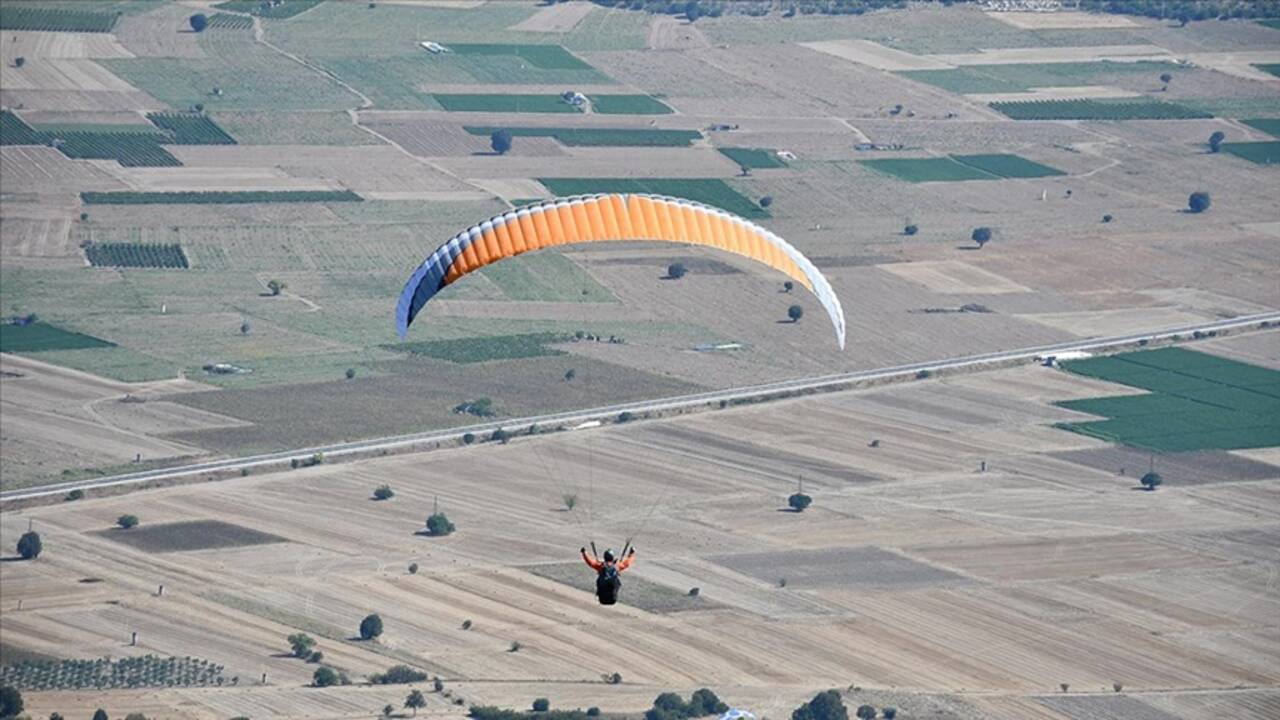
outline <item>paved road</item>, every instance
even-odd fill
[[[442,441],[455,441],[467,433],[483,435],[500,428],[525,428],[531,425],[573,425],[614,418],[624,410],[634,414],[704,406],[720,402],[762,398],[782,392],[813,391],[834,388],[854,382],[914,375],[923,369],[932,372],[1022,360],[1071,351],[1101,351],[1146,340],[1166,339],[1175,335],[1188,336],[1197,331],[1206,332],[1253,326],[1265,321],[1280,323],[1280,311],[1133,334],[1076,341],[863,371],[837,374],[720,390],[648,401],[641,401],[563,413],[509,419],[440,431],[425,432],[185,465],[93,479],[86,479],[0,493],[0,502],[64,494],[74,489],[88,490],[178,478],[212,472],[234,471],[281,464],[295,458],[304,460],[317,453],[332,458]]]

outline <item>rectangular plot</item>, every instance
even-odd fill
[[[669,613],[690,610],[705,610],[714,609],[722,606],[699,596],[690,596],[687,592],[647,580],[630,573],[622,574],[622,590],[619,594],[619,604],[632,606],[648,612],[659,613]],[[592,571],[580,562],[528,566],[525,570],[532,574],[594,594],[595,590],[595,577]]]
[[[1192,400],[1156,393],[1144,395],[1108,397],[1063,401],[1054,404],[1067,409],[1107,417],[1119,417],[1161,415],[1171,413],[1184,413],[1193,409],[1196,404]]]
[[[241,12],[272,19],[285,19],[293,17],[320,4],[323,0],[280,0],[280,2],[263,2],[259,0],[229,0],[214,6],[215,8],[234,12]]]
[[[566,342],[570,336],[557,333],[530,333],[518,335],[504,335],[443,340],[426,341],[385,345],[386,349],[442,359],[457,363],[471,363],[548,356],[565,355],[564,351],[549,346],[553,343]]]
[[[519,301],[560,302],[617,302],[614,296],[568,258],[556,251],[526,255],[511,262],[490,264],[480,271],[499,288],[508,299]]]
[[[688,130],[615,128],[518,127],[510,128],[500,128],[496,126],[464,126],[464,130],[471,135],[488,136],[499,130],[505,130],[515,137],[551,137],[568,146],[658,146],[683,147],[702,137],[701,132]]]
[[[121,191],[117,192],[81,192],[81,200],[87,204],[223,204],[361,202],[363,198],[350,191],[231,191],[142,192]]]
[[[113,12],[97,12],[42,8],[18,7],[16,2],[0,5],[0,30],[13,30],[103,33],[111,32],[119,15]]]
[[[175,244],[107,243],[90,243],[85,247],[86,255],[92,266],[99,267],[158,268],[186,269],[190,266],[181,246]]]
[[[547,69],[593,69],[592,66],[573,55],[559,45],[531,44],[493,44],[453,43],[448,46],[449,50],[460,55],[506,55],[518,57],[536,67]]]
[[[452,112],[515,112],[538,113],[576,113],[581,112],[578,108],[563,101],[559,96],[553,95],[474,94],[443,94],[437,93],[430,96],[445,110]]]
[[[151,553],[180,552],[218,548],[237,547],[288,542],[286,538],[234,524],[210,520],[199,520],[151,525],[139,525],[127,530],[117,529],[98,531],[93,534]]]
[[[654,115],[670,114],[674,112],[670,107],[658,100],[648,95],[607,95],[594,94],[588,95],[593,113],[608,114]]]
[[[1262,480],[1280,477],[1280,467],[1220,451],[1171,452],[1158,459],[1158,471],[1167,485],[1198,485],[1247,480]],[[1145,451],[1123,446],[1051,452],[1052,457],[1110,473],[1118,473],[1123,469],[1127,475],[1140,476],[1149,466],[1150,454]]]
[[[1036,701],[1074,720],[1173,720],[1180,720],[1179,716],[1171,714],[1147,704],[1137,698],[1121,695],[1119,696],[1053,696],[1036,698]]]
[[[1225,143],[1221,146],[1222,150],[1256,164],[1267,165],[1280,163],[1280,141],[1264,141],[1262,142],[1234,143]]]
[[[1276,137],[1280,138],[1280,118],[1258,118],[1256,119],[1244,119],[1239,121],[1244,124]]]
[[[183,113],[167,112],[165,113],[148,113],[147,118],[156,126],[173,134],[171,139],[167,141],[173,144],[208,145],[221,145],[236,144],[235,140],[206,115],[199,113]]]
[[[994,102],[989,104],[993,109],[1015,120],[1120,120],[1206,119],[1213,118],[1212,114],[1181,105],[1157,101],[1124,101],[1110,102],[1088,99],[1054,100],[1023,102]]]
[[[560,196],[599,193],[645,193],[684,198],[720,208],[747,218],[770,218],[769,213],[719,179],[650,178],[646,179],[618,178],[539,178],[538,180],[554,194]]]
[[[45,145],[48,141],[47,136],[42,132],[35,130],[24,122],[13,113],[3,109],[0,113],[0,145]]]
[[[983,154],[975,155],[952,156],[956,161],[995,175],[1006,178],[1035,178],[1066,175],[1062,171],[1015,155],[1005,154]]]
[[[1220,386],[1212,389],[1189,390],[1179,391],[1178,396],[1203,403],[1259,415],[1272,415],[1280,418],[1280,398],[1242,388]]]
[[[932,586],[941,583],[967,582],[965,578],[949,571],[873,546],[852,548],[833,548],[724,555],[708,558],[713,562],[738,572],[772,584],[785,578],[788,587],[819,589],[871,588],[888,590]]]
[[[1189,350],[1183,348],[1172,347],[1152,350],[1143,350],[1117,354],[1109,357],[1143,366],[1179,371],[1195,370],[1228,364],[1235,361],[1223,357]]]
[[[43,322],[34,322],[23,325],[6,323],[0,324],[0,352],[36,352],[58,350],[96,348],[115,347],[113,343],[91,336],[65,330]]]
[[[864,160],[858,162],[863,165],[908,182],[987,180],[996,179],[995,175],[948,158],[907,158]]]
[[[760,148],[730,148],[722,147],[717,150],[744,168],[756,169],[761,168],[778,168],[788,166],[776,154],[773,150]]]

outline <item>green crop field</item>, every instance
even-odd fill
[[[351,118],[344,112],[289,112],[234,111],[216,113],[211,117],[230,135],[245,145],[336,145],[343,146],[384,144],[383,140],[353,124]]]
[[[570,146],[657,146],[683,147],[702,137],[701,132],[689,130],[609,128],[512,127],[482,126],[464,126],[465,130],[472,135],[487,136],[498,130],[505,130],[515,137],[552,137],[563,144]]]
[[[990,102],[990,107],[1015,120],[1117,120],[1162,119],[1206,119],[1214,117],[1211,113],[1176,104],[1150,100],[1123,100],[1111,101],[1085,99],[1065,100],[1010,102]]]
[[[908,71],[897,73],[904,77],[936,86],[959,94],[1024,92],[1036,87],[1067,87],[1114,84],[1122,79],[1148,75],[1153,86],[1159,86],[1159,76],[1164,73],[1174,74],[1176,83],[1178,74],[1188,72],[1186,67],[1168,62],[1123,62],[1098,61],[1090,62],[973,65],[953,69]]]
[[[590,101],[593,112],[603,114],[659,115],[664,114],[670,114],[674,112],[669,106],[648,95],[615,95],[593,94],[587,96]]]
[[[556,95],[469,94],[435,94],[431,96],[445,111],[458,112],[504,112],[547,113],[578,113],[579,109],[566,103]]]
[[[1280,64],[1255,64],[1254,67],[1271,74],[1280,77]]]
[[[250,14],[261,17],[273,19],[285,19],[293,17],[320,4],[323,0],[281,0],[280,4],[263,2],[262,0],[230,0],[213,6],[217,9]]]
[[[253,19],[242,15],[231,14],[227,13],[215,13],[212,15],[208,16],[208,29],[218,29],[245,30],[252,29],[253,25]]]
[[[1268,19],[1266,20],[1257,21],[1262,25],[1271,29],[1280,30],[1280,19]]]
[[[147,118],[156,126],[170,132],[172,136],[166,143],[184,145],[211,145],[236,144],[236,141],[212,120],[203,114],[189,113],[165,112],[161,113],[148,113]]]
[[[742,167],[754,169],[787,167],[786,163],[779,159],[773,150],[758,148],[717,148],[721,153]]]
[[[6,323],[0,324],[0,352],[37,352],[59,350],[113,347],[115,344],[91,336],[64,330],[53,325],[38,321],[24,325]]]
[[[631,178],[541,178],[537,180],[557,196],[602,193],[643,193],[663,195],[691,200],[722,209],[746,218],[756,219],[772,217],[768,212],[720,179],[656,178],[635,179]]]
[[[1109,420],[1058,424],[1060,428],[1127,445],[1162,452],[1270,447],[1280,445],[1280,371],[1178,348],[1171,348],[1065,362],[1062,367],[1071,372],[1148,390],[1148,394],[1057,402],[1060,407],[1103,416]]]
[[[1007,154],[982,154],[978,155],[956,155],[950,156],[956,161],[1003,178],[1034,178],[1066,175],[1062,171],[1015,155]]]
[[[1225,143],[1221,146],[1222,150],[1247,160],[1256,164],[1269,165],[1280,163],[1280,140],[1270,141],[1239,143]]]
[[[548,332],[425,341],[382,346],[388,349],[447,360],[456,363],[472,363],[546,356],[565,355],[564,351],[548,346],[552,344],[569,341],[570,335]]]
[[[993,175],[977,168],[959,162],[949,157],[943,158],[910,158],[878,159],[858,161],[862,165],[905,181],[915,182],[986,180],[996,179]]]
[[[481,55],[514,56],[535,67],[546,69],[591,69],[593,68],[558,45],[543,45],[452,43],[447,46],[450,51],[459,55]]]
[[[45,135],[29,126],[13,113],[7,110],[0,110],[0,146],[7,145],[45,145],[49,141]]]
[[[182,166],[181,162],[159,144],[168,140],[163,134],[149,131],[143,132],[119,132],[114,130],[105,132],[61,132],[49,135],[63,154],[72,159],[114,159],[124,167],[163,167]]]
[[[1248,119],[1240,120],[1242,123],[1275,137],[1280,138],[1280,118],[1257,118],[1255,119]]]
[[[235,204],[258,203],[290,203],[359,202],[364,199],[350,190],[337,191],[223,191],[141,192],[124,191],[112,192],[81,192],[81,199],[86,204],[121,204],[125,205],[148,204]]]
[[[6,4],[0,4],[0,30],[107,33],[113,29],[117,19],[115,12],[101,12],[25,7],[18,7],[18,3],[11,2]]]
[[[185,269],[189,267],[188,260],[180,245],[174,244],[102,243],[92,243],[85,246],[86,256],[92,266],[100,267],[155,268]]]
[[[616,298],[577,265],[559,252],[539,252],[523,255],[504,262],[489,265],[481,270],[485,277],[500,289],[505,297],[514,301],[560,302],[616,302]]]

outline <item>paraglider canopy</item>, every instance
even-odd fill
[[[720,209],[677,198],[643,194],[604,194],[557,198],[498,215],[467,229],[435,249],[412,275],[401,294],[396,313],[396,327],[401,338],[405,338],[410,324],[432,297],[444,287],[488,264],[551,246],[580,243],[633,240],[677,242],[712,247],[746,257],[776,269],[812,292],[826,311],[834,327],[840,348],[845,345],[845,323],[842,308],[831,286],[813,264],[789,243],[761,226]]]

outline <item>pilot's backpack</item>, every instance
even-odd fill
[[[618,591],[621,587],[621,582],[616,566],[611,564],[606,564],[599,571],[596,584],[596,593],[601,605],[611,605],[616,603]]]

